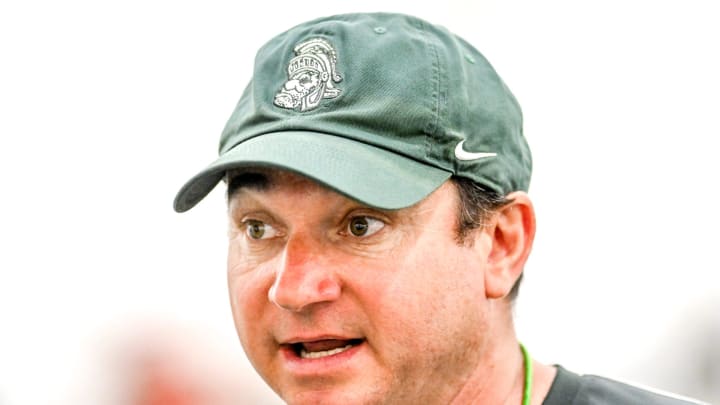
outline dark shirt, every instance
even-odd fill
[[[598,376],[588,375],[579,376],[557,365],[557,373],[549,392],[542,405],[696,405],[702,403],[677,398],[653,392],[630,385]]]

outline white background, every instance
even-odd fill
[[[719,196],[718,120],[720,16],[713,1],[437,1],[430,5],[392,1],[239,2],[79,1],[3,1],[0,12],[0,404],[110,404],[113,391],[122,391],[112,359],[128,340],[163,334],[194,343],[178,343],[178,358],[207,355],[209,364],[237,373],[231,389],[268,392],[247,367],[231,321],[224,275],[225,233],[223,194],[220,187],[188,214],[174,214],[170,203],[180,185],[214,159],[219,134],[249,78],[255,50],[271,37],[297,23],[320,16],[351,11],[401,11],[446,26],[475,45],[492,62],[524,107],[526,134],[534,154],[534,175],[530,193],[536,205],[539,229],[516,311],[519,334],[535,358],[579,371],[628,379],[718,401],[700,386],[697,370],[716,348],[700,344],[720,322]]]

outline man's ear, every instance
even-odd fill
[[[500,299],[508,295],[515,283],[522,273],[526,261],[531,250],[536,228],[534,209],[528,195],[523,192],[514,192],[505,197],[513,202],[504,206],[497,211],[489,222],[487,231],[492,241],[492,246],[488,256],[485,274],[485,288],[487,298]]]

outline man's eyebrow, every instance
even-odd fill
[[[228,202],[240,188],[252,188],[258,190],[264,190],[268,188],[270,184],[270,182],[267,176],[263,174],[254,172],[246,172],[234,175],[233,174],[228,182],[227,191]]]

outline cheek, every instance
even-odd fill
[[[243,345],[250,344],[258,336],[253,336],[251,332],[263,329],[256,327],[262,323],[262,315],[268,302],[267,294],[273,279],[268,276],[267,265],[261,266],[255,265],[252,271],[248,271],[248,263],[244,263],[231,249],[228,258],[228,271],[227,278],[231,307],[236,328]]]
[[[418,353],[429,356],[443,356],[450,346],[457,347],[468,346],[477,347],[487,320],[483,288],[482,268],[474,269],[477,265],[463,250],[451,247],[441,251],[437,249],[416,249],[414,254],[402,255],[383,276],[382,282],[376,284],[373,313],[380,314],[376,319],[376,329],[381,331],[389,344],[399,344],[398,353],[417,357]]]
[[[273,310],[268,305],[267,293],[269,286],[265,279],[260,276],[261,272],[251,272],[235,273],[229,272],[228,277],[228,285],[234,324],[242,347],[249,361],[261,376],[269,382],[274,380],[277,372],[273,359],[273,350],[275,343],[272,337],[268,332]]]
[[[249,326],[253,324],[255,314],[259,313],[253,309],[258,305],[250,292],[247,282],[244,281],[248,277],[228,275],[228,285],[233,318],[237,333],[243,346],[247,346],[252,338],[249,334],[252,330]]]

